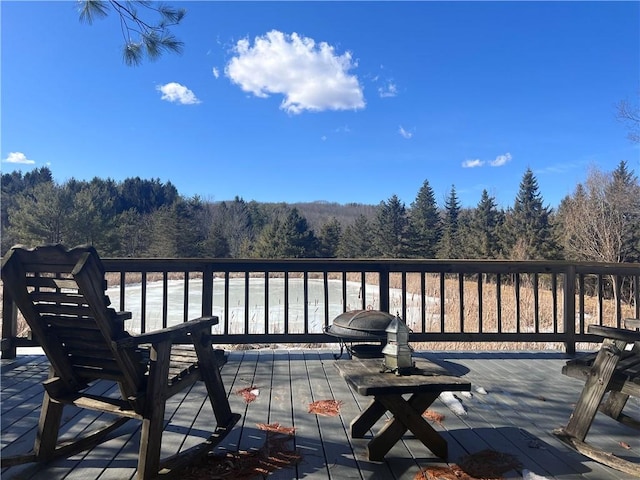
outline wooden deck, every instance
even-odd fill
[[[348,434],[350,422],[370,400],[352,391],[338,373],[331,350],[256,350],[231,352],[222,372],[233,412],[242,413],[241,421],[223,442],[222,447],[231,450],[257,449],[263,444],[266,434],[255,425],[278,423],[295,429],[295,445],[303,457],[298,465],[274,472],[270,477],[281,479],[413,479],[420,467],[447,465],[436,458],[418,441],[408,435],[390,451],[384,462],[369,462],[364,458],[367,439],[351,440]],[[434,425],[449,442],[450,462],[454,463],[464,455],[487,449],[514,454],[524,467],[505,476],[521,479],[524,469],[547,478],[603,480],[629,478],[620,473],[600,465],[566,447],[551,434],[552,429],[565,424],[582,387],[582,382],[560,374],[567,355],[551,352],[455,352],[441,353],[416,352],[415,356],[423,356],[472,381],[472,396],[458,395],[466,411],[466,415],[457,415],[440,399],[430,408],[444,415],[441,425]],[[1,443],[3,455],[29,451],[33,443],[42,393],[41,381],[46,377],[48,364],[44,355],[22,355],[13,360],[2,360],[1,393]],[[2,471],[2,479],[130,479],[135,473],[140,425],[132,420],[119,429],[122,434],[85,454],[54,462],[44,467],[25,465]],[[167,422],[163,443],[163,455],[173,454],[204,440],[211,431],[212,415],[201,384],[196,384],[188,394],[177,394],[167,404]],[[603,415],[598,415],[588,436],[591,443],[632,461],[640,462],[640,439],[635,431],[619,424]],[[72,435],[93,427],[102,419],[93,412],[65,410],[63,430]],[[329,399],[343,401],[340,416],[318,416],[308,412],[309,402]],[[248,403],[236,391],[249,386],[257,386],[259,393],[255,401]],[[640,418],[640,402],[631,398],[630,412]],[[95,385],[96,389],[113,388],[107,385]]]

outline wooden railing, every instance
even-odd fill
[[[110,286],[110,297],[115,309],[132,310],[134,319],[126,327],[132,331],[141,332],[160,328],[202,315],[219,315],[220,323],[214,330],[216,342],[222,344],[312,344],[337,343],[323,331],[343,311],[369,308],[399,314],[412,330],[411,341],[435,344],[446,342],[512,342],[561,344],[568,353],[574,353],[578,342],[594,341],[585,331],[588,324],[620,326],[624,317],[640,318],[640,264],[579,263],[539,261],[395,260],[286,259],[278,260],[193,259],[104,259]],[[18,316],[11,298],[3,291],[2,358],[15,357],[16,347],[36,345],[28,335],[18,335]]]

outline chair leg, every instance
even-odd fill
[[[223,427],[228,426],[234,417],[231,411],[226,392],[211,343],[211,338],[209,334],[203,333],[197,339],[195,335],[193,341],[198,359],[200,373],[201,377],[205,384],[218,426]]]
[[[158,474],[160,463],[162,432],[164,428],[164,418],[168,379],[171,344],[167,341],[157,345],[153,345],[150,352],[150,368],[146,396],[146,401],[143,415],[139,456],[137,479],[144,480],[155,478]]]
[[[618,391],[611,391],[606,399],[602,403],[599,410],[617,421],[622,412],[628,400],[629,396]]]
[[[607,389],[610,380],[624,350],[627,342],[611,339],[605,339],[597,355],[575,407],[564,430],[569,435],[579,440],[584,441]]]
[[[51,459],[54,455],[56,448],[58,436],[64,405],[52,399],[45,391],[41,410],[37,434],[34,446],[34,453],[38,462],[45,462]]]

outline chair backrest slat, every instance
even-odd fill
[[[123,352],[114,348],[113,341],[129,335],[113,309],[109,307],[110,302],[105,290],[104,269],[95,249],[89,246],[67,249],[59,244],[28,249],[14,246],[3,259],[2,277],[10,294],[23,314],[33,333],[40,342],[57,374],[70,389],[80,389],[93,379],[106,378],[120,382],[125,394],[132,395],[139,389],[144,379],[144,372],[136,363],[135,352]]]

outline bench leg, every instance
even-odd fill
[[[352,438],[364,438],[365,435],[382,416],[388,409],[376,399],[374,398],[360,415],[351,422],[350,426]]]
[[[437,456],[444,459],[448,458],[448,448],[446,440],[436,431],[427,422],[421,415],[438,397],[438,393],[424,393],[422,394],[415,394],[407,401],[400,395],[386,395],[377,397],[381,404],[394,415],[393,420],[387,423],[369,443],[368,448],[369,460],[376,461],[382,461],[385,455],[401,438],[408,429],[430,450]]]

